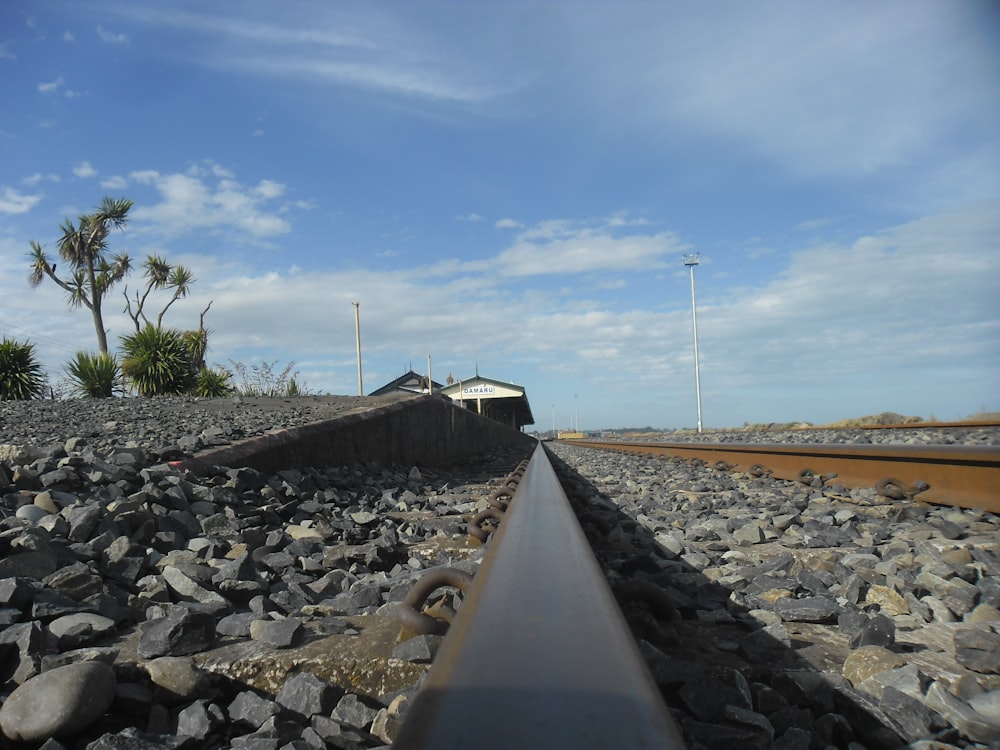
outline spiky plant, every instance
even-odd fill
[[[161,328],[148,324],[138,332],[121,338],[123,358],[121,362],[121,369],[127,383],[142,396],[177,395],[187,393],[194,384],[196,371],[192,367],[192,354],[181,332],[175,329]]]
[[[75,358],[67,363],[64,368],[75,392],[79,395],[94,398],[109,398],[124,392],[124,382],[120,366],[116,358],[112,355],[99,353],[95,354],[81,351],[76,353]]]
[[[20,342],[5,337],[0,344],[0,400],[27,400],[39,398],[44,394],[45,380],[34,352],[34,345],[27,342]]]
[[[210,369],[204,366],[199,373],[193,390],[195,396],[206,398],[220,398],[232,395],[235,390],[231,382],[232,374],[222,369]]]

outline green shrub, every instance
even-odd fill
[[[235,372],[233,377],[236,381],[235,392],[241,396],[250,397],[296,397],[310,395],[308,388],[299,384],[297,378],[298,373],[293,373],[294,362],[289,363],[279,372],[275,370],[276,362],[263,362],[259,365],[247,365],[243,363],[229,360]]]
[[[216,398],[225,397],[233,394],[234,388],[231,383],[232,374],[222,369],[215,370],[203,367],[198,375],[193,392],[195,396],[206,398]]]
[[[0,344],[0,400],[28,400],[42,397],[46,382],[35,356],[34,345],[26,342],[22,343],[5,337]]]
[[[121,337],[123,357],[121,369],[127,383],[142,396],[179,395],[189,392],[195,384],[197,371],[193,366],[192,353],[182,333],[176,329],[160,328],[148,324],[137,333]]]
[[[109,398],[124,392],[124,382],[121,370],[116,358],[112,355],[100,353],[77,352],[75,358],[66,364],[64,369],[76,394],[93,398]]]

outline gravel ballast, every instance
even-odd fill
[[[418,466],[291,468],[266,475],[249,468],[217,467],[198,477],[165,463],[214,447],[392,402],[386,399],[310,398],[281,400],[131,399],[0,404],[0,731],[9,739],[57,748],[371,748],[389,744],[433,652],[396,644],[401,629],[394,612],[416,579],[440,564],[476,571],[483,549],[467,543],[464,519],[488,506],[489,483],[505,476],[524,454],[501,448],[442,471]]]
[[[490,487],[525,455],[504,449],[451,468],[362,466],[288,469],[271,475],[223,466],[199,478],[165,464],[209,448],[386,404],[380,399],[305,397],[293,399],[126,399],[0,403],[0,700],[14,704],[0,715],[0,729],[9,738],[49,739],[45,748],[369,748],[389,744],[441,637],[421,636],[398,643],[394,610],[417,578],[433,566],[450,565],[474,574],[483,549],[466,541],[465,521],[486,506]],[[633,599],[623,606],[648,663],[692,747],[822,748],[987,747],[1000,744],[1000,525],[994,514],[841,496],[827,489],[709,469],[695,464],[549,444],[572,469],[569,493],[611,584],[650,583],[669,598],[674,619]],[[745,441],[859,442],[924,442],[928,432],[851,430],[741,433]],[[997,429],[941,429],[936,443],[997,444]],[[38,679],[72,665],[72,680]],[[729,432],[703,434],[695,439],[737,439]],[[23,706],[46,706],[45,723]]]

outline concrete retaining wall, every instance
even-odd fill
[[[385,465],[412,465],[443,466],[499,445],[522,444],[529,451],[535,439],[511,427],[494,422],[456,405],[448,397],[425,395],[332,420],[264,435],[247,442],[201,453],[196,457],[171,464],[200,474],[210,466],[251,467],[263,472],[303,466],[352,465],[364,462]]]

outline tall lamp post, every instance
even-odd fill
[[[689,267],[690,272],[692,307],[692,315],[696,388],[697,414],[697,429],[698,433],[702,433],[702,416],[700,386],[700,376],[698,342],[696,310],[695,293],[695,276],[694,269],[699,263],[700,255],[696,253],[683,256],[684,264]]]
[[[360,302],[352,302],[355,309],[357,353],[358,390],[358,396],[363,396],[362,364],[361,349],[360,327],[359,316],[359,308]]]

